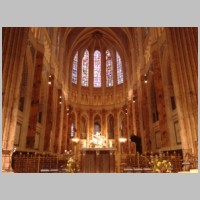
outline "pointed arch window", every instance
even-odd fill
[[[113,66],[112,57],[109,50],[107,50],[106,53],[106,87],[110,87],[113,86]]]
[[[88,85],[89,81],[89,54],[88,50],[85,50],[84,55],[82,61],[82,86],[88,86],[89,84]]]
[[[96,115],[94,119],[94,134],[96,135],[97,132],[101,132],[101,119],[99,115]]]
[[[77,84],[77,74],[78,60],[78,51],[77,51],[74,57],[72,71],[72,83]]]
[[[94,87],[101,87],[101,52],[97,50],[94,52]]]
[[[122,63],[121,58],[118,52],[116,52],[116,56],[117,68],[117,84],[119,84],[123,83],[123,76]]]

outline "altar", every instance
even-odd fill
[[[114,173],[115,171],[115,153],[116,149],[114,148],[108,148],[104,147],[106,148],[83,148],[80,150],[81,154],[81,172],[84,173]]]

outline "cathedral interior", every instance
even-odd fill
[[[79,173],[143,173],[164,172],[185,173],[198,171],[198,27],[193,27],[2,27],[2,172],[27,173],[66,173],[70,172]],[[165,170],[155,166],[156,160],[162,163],[166,161],[169,165]]]

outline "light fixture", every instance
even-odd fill
[[[15,146],[13,149],[13,154],[15,152],[17,148]]]
[[[125,143],[127,140],[127,138],[121,137],[119,139],[120,144],[121,143]]]
[[[133,103],[135,103],[136,99],[135,95],[134,97],[133,95]]]
[[[73,139],[72,137],[72,142],[77,143],[79,142],[79,138],[78,137],[74,137]]]
[[[59,96],[59,104],[63,103],[62,102],[62,96]]]
[[[125,114],[127,115],[128,114],[128,110],[127,105],[124,105],[122,109]]]
[[[64,154],[68,155],[72,153],[72,150],[67,151],[69,150],[64,150]]]
[[[67,110],[67,115],[69,115],[70,111],[68,107]]]
[[[147,83],[148,82],[146,73],[144,76],[144,83]]]
[[[67,114],[68,115],[69,115],[72,109],[73,108],[69,105],[67,109],[66,108]]]
[[[51,85],[52,76],[50,74],[49,77],[48,84]]]

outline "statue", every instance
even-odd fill
[[[90,139],[89,146],[89,147],[94,148],[99,148],[106,147],[106,143],[105,138],[103,135],[102,137],[100,132],[96,132],[96,134],[93,134],[93,137],[91,141]]]

